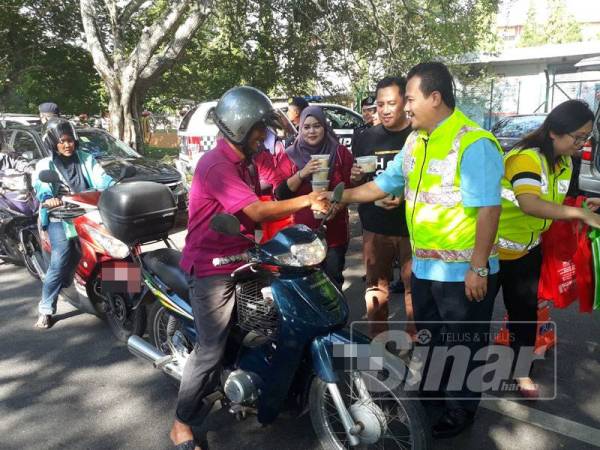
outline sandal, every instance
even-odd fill
[[[52,325],[52,316],[50,315],[43,314],[39,314],[38,319],[34,326],[37,328],[42,329],[49,329]]]
[[[194,450],[198,447],[197,446],[194,440],[188,440],[176,445],[175,445],[174,449],[177,450]]]

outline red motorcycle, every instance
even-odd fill
[[[61,291],[61,296],[79,310],[95,315],[107,321],[114,335],[120,340],[125,342],[132,335],[142,335],[146,325],[146,316],[144,302],[146,296],[153,295],[146,289],[142,289],[141,271],[138,262],[141,251],[139,244],[125,243],[118,239],[104,226],[99,206],[102,193],[98,191],[86,191],[61,197],[63,205],[47,211],[51,220],[60,220],[72,224],[77,234],[77,244],[81,257],[73,275],[72,284]],[[130,282],[127,289],[107,289],[108,284],[103,282],[103,274],[114,273],[116,268],[126,268]],[[38,221],[41,239],[42,254],[37,256],[36,260],[42,281],[50,261],[51,246],[47,233],[42,231]],[[51,171],[41,171],[40,180],[49,183],[61,183],[57,174]],[[135,169],[127,165],[118,181],[135,175]],[[158,186],[164,189],[162,185],[151,183]],[[172,208],[174,217],[176,208]]]

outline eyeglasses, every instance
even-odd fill
[[[584,144],[589,140],[592,138],[593,134],[591,132],[589,135],[583,136],[577,136],[570,133],[567,133],[569,136],[573,138],[574,142],[575,145],[579,145]]]

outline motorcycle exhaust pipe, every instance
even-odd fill
[[[128,349],[135,356],[153,363],[154,367],[161,370],[176,380],[181,381],[183,368],[178,365],[171,355],[166,355],[157,348],[138,336],[133,335],[129,338],[127,343]]]

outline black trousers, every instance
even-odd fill
[[[511,346],[517,355],[522,347],[534,347],[536,339],[538,300],[538,290],[542,261],[541,246],[537,246],[526,255],[514,260],[500,260],[499,285],[502,289],[504,302],[508,315],[508,328],[511,335]],[[518,324],[517,321],[526,321],[530,324]],[[519,374],[525,377],[526,374]]]
[[[411,279],[412,297],[415,323],[418,330],[428,330],[431,335],[430,341],[426,343],[430,348],[425,374],[425,380],[432,375],[432,367],[438,362],[431,359],[432,352],[437,347],[446,347],[450,350],[457,345],[466,346],[471,357],[488,344],[490,327],[497,287],[497,275],[488,275],[487,296],[481,302],[469,301],[465,294],[465,282],[444,282],[419,279],[413,274]],[[453,370],[447,367],[440,369],[443,373],[439,392],[422,392],[423,396],[434,394],[436,397],[441,395],[446,398],[447,409],[463,408],[474,414],[481,398],[481,390],[469,390],[465,379],[461,389],[448,390],[448,374]],[[466,373],[468,374],[483,363],[469,359]]]
[[[191,277],[190,284],[190,298],[193,311],[197,340],[194,348],[185,366],[180,386],[176,411],[176,416],[179,421],[189,425],[199,425],[210,411],[211,404],[203,402],[205,398],[215,390],[219,381],[221,365],[232,321],[232,313],[235,305],[234,286],[229,275],[219,275],[202,278]]]

